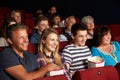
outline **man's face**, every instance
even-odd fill
[[[18,52],[26,51],[28,48],[29,41],[28,38],[27,30],[25,29],[19,29],[12,32],[12,39],[10,39],[11,42],[10,43],[13,49]]]

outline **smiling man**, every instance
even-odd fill
[[[38,69],[37,61],[35,55],[34,55],[31,53],[27,52],[28,45],[29,43],[27,31],[27,27],[25,25],[21,24],[14,24],[10,26],[9,27],[7,30],[7,41],[8,41],[10,45],[11,46],[3,50],[0,54],[0,80],[32,80],[37,78],[42,77],[49,71],[53,70],[56,66],[57,65],[51,64],[53,63],[47,65],[43,67],[40,67],[40,69]]]

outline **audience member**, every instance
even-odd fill
[[[111,41],[111,32],[109,28],[105,26],[99,26],[95,31],[93,38],[93,47],[91,49],[93,57],[94,56],[98,56],[102,57],[105,61],[105,66],[109,66],[110,65],[115,66],[119,61],[120,63],[120,44],[119,43],[115,41]]]
[[[38,57],[37,61],[38,61],[40,67],[43,66],[47,65],[51,63],[55,64],[56,65],[58,66],[56,67],[59,71],[59,69],[64,69],[65,71],[64,65],[63,67],[64,62],[63,64],[61,63],[65,61],[62,59],[62,56],[60,56],[58,51],[59,49],[59,38],[57,32],[53,29],[45,29],[42,34],[41,37],[40,44],[39,42],[38,49]],[[70,77],[69,74],[67,74],[66,70],[65,72],[68,78]]]
[[[6,31],[7,27],[8,27],[13,24],[16,24],[16,21],[12,18],[7,18],[9,19],[5,19],[2,26],[0,39],[0,47],[4,47],[9,46],[9,45],[6,40],[7,39],[6,35]]]
[[[56,13],[57,13],[57,9],[56,6],[51,6],[48,11],[48,14],[46,15],[50,20],[52,16],[52,15]]]
[[[32,80],[37,78],[42,77],[49,71],[54,70],[56,67],[56,65],[52,63],[40,68],[40,69],[38,68],[36,56],[31,53],[27,52],[27,50],[29,42],[28,38],[27,29],[25,25],[21,24],[14,24],[9,27],[8,26],[7,35],[7,41],[9,42],[10,46],[10,47],[3,50],[0,54],[0,80]]]
[[[60,40],[61,42],[64,41],[72,40],[71,35],[71,31],[72,25],[76,23],[76,20],[74,16],[70,16],[66,18],[65,23],[65,28],[64,33],[60,34]]]
[[[40,16],[38,19],[37,17],[36,26],[38,29],[33,32],[29,37],[30,43],[33,44],[38,44],[40,40],[40,35],[41,37],[42,32],[44,29],[48,29],[49,27],[49,25],[48,18],[44,16]]]
[[[84,25],[80,23],[75,23],[72,27],[71,31],[73,40],[73,43],[69,44],[66,46],[65,47],[62,52],[62,53],[64,57],[67,68],[70,72],[71,76],[78,70],[80,70],[87,69],[88,67],[88,65],[87,58],[91,56],[91,52],[89,48],[87,48],[89,47],[85,45],[87,38],[87,27]]]
[[[87,35],[88,39],[92,39],[93,37],[95,25],[94,24],[94,18],[90,16],[84,16],[81,21],[83,21],[81,22],[87,26],[88,37]]]
[[[22,23],[22,15],[20,11],[18,10],[14,10],[11,12],[11,16],[9,17],[16,19],[14,20],[18,23]]]
[[[57,28],[60,27],[59,23],[61,22],[61,18],[59,14],[55,13],[52,15],[52,16],[51,20],[50,18],[51,22],[53,28]]]
[[[11,18],[8,18],[4,20],[1,31],[2,36],[6,39],[6,31],[7,27],[8,27],[13,24],[17,24],[16,23],[15,19]]]

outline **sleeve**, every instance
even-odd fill
[[[62,34],[60,34],[59,39],[61,41],[68,41],[66,37]]]
[[[18,57],[15,55],[16,54],[9,51],[7,51],[3,53],[1,51],[0,56],[0,66],[3,70],[4,69],[15,66],[20,64]]]
[[[69,50],[70,49],[68,49],[65,47],[62,52],[65,62],[66,63],[70,64],[71,66],[72,60],[72,56]]]
[[[36,39],[32,34],[29,38],[29,42],[32,44],[37,43],[37,40]]]
[[[120,51],[120,43],[116,41],[113,41],[113,43]]]
[[[100,56],[99,53],[98,49],[96,47],[92,47],[91,50],[92,56]]]

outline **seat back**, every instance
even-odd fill
[[[85,70],[81,71],[77,71],[74,76],[73,79],[74,80],[120,80],[119,77],[119,76],[115,67],[111,66],[107,66],[105,67],[92,68]]]
[[[36,79],[34,80],[68,80],[66,76],[64,75],[58,75],[54,76],[51,76],[42,78]]]
[[[116,67],[119,77],[120,77],[120,63],[117,63],[115,67]]]
[[[38,53],[37,52],[37,44],[29,44],[28,47],[28,51],[34,54]]]

